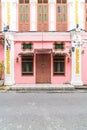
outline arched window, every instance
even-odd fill
[[[56,31],[67,31],[67,0],[56,0]]]
[[[48,0],[38,0],[37,13],[38,14],[37,17],[37,31],[48,31]]]
[[[30,29],[30,9],[29,0],[19,0],[19,19],[18,17],[19,21],[19,31],[29,31]]]

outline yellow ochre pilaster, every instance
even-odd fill
[[[78,0],[75,0],[75,21],[76,25],[79,24],[78,11]]]
[[[10,2],[11,1],[7,0],[7,25],[11,26],[10,25]]]
[[[10,74],[10,50],[8,50],[10,49],[6,50],[6,74]]]

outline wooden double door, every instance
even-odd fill
[[[37,54],[36,57],[36,83],[50,83],[51,81],[51,55],[49,54]]]

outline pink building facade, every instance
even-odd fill
[[[18,83],[69,83],[71,78],[71,61],[70,57],[69,48],[71,48],[70,34],[68,33],[53,33],[55,34],[48,32],[50,33],[43,33],[43,37],[41,33],[33,34],[29,33],[25,33],[20,36],[20,34],[15,34],[14,39],[14,45],[15,57],[14,55],[15,63],[15,82]],[[32,57],[32,67],[33,65],[32,71],[34,71],[30,74],[24,74],[23,76],[22,69],[22,57],[24,56],[28,56]],[[32,49],[23,49],[23,43],[27,43],[25,44],[31,43],[32,45]],[[63,49],[60,48],[58,49],[55,48],[56,45],[55,44],[63,45]],[[57,66],[59,66],[59,71],[57,67]],[[22,38],[22,42],[21,40]],[[55,38],[55,42],[54,40]]]
[[[76,1],[70,0],[15,0],[10,0],[6,1],[2,0],[0,2],[0,61],[4,61],[5,68],[3,77],[5,85],[22,84],[31,84],[42,83],[59,84],[63,83],[65,84],[69,83],[73,85],[87,85],[87,61],[86,63],[87,55],[87,32],[84,30],[87,30],[87,10],[86,12],[87,5],[87,1],[81,0],[82,1],[74,0]]]
[[[87,61],[86,63],[87,55],[87,47],[86,43],[87,39],[87,34],[84,32],[81,36],[81,40],[82,44],[83,45],[79,44],[73,46],[72,40],[73,42],[73,37],[70,32],[65,32],[67,33],[61,32],[62,33],[56,32],[46,32],[42,33],[38,32],[33,33],[35,32],[17,33],[8,32],[1,35],[0,34],[0,39],[2,39],[2,41],[0,41],[0,60],[6,61],[5,62],[5,72],[3,77],[6,81],[5,82],[10,81],[14,84],[28,84],[45,83],[58,84],[65,83],[70,83],[75,85],[79,85],[78,80],[81,81],[82,86],[87,84],[87,73],[86,75],[87,69]],[[8,42],[7,37],[9,37],[9,41]],[[79,53],[78,50],[82,50]],[[76,79],[75,76],[75,72],[76,73]],[[75,83],[73,83],[74,81],[75,79]],[[80,77],[80,79],[78,78],[77,77]]]

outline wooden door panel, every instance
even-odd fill
[[[36,82],[39,83],[50,83],[51,81],[51,56],[48,54],[38,54],[36,57]]]
[[[30,25],[29,22],[30,24],[30,20],[29,13],[30,15],[29,9],[30,11],[29,6],[29,4],[25,4],[23,5],[19,5],[19,31],[29,31],[30,29]]]
[[[56,9],[56,30],[59,31],[67,31],[67,5],[65,4],[57,4]]]

